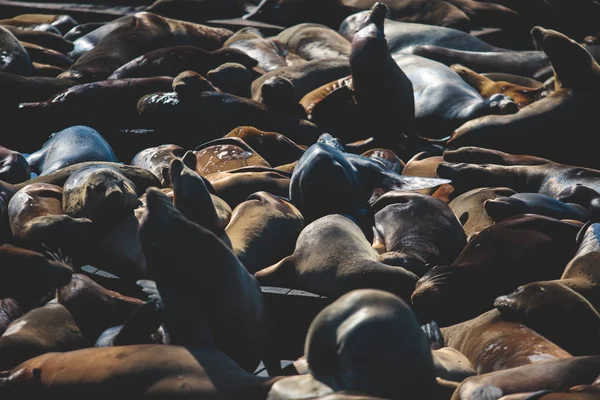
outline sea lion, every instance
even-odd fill
[[[529,87],[538,89],[542,87],[545,87],[544,83],[534,79],[514,74],[504,73],[489,72],[487,73],[481,73],[481,75],[485,77],[494,81],[505,81],[516,85]],[[457,63],[453,65],[458,65]]]
[[[257,61],[260,69],[265,72],[269,72],[282,67],[301,65],[307,63],[304,59],[294,53],[289,51],[288,47],[275,38],[264,38],[263,34],[257,29],[251,27],[247,27],[239,30],[224,43],[223,47],[233,48],[242,51]]]
[[[344,57],[349,57],[351,52],[351,46],[350,42],[336,31],[326,26],[312,23],[300,23],[284,30],[274,38],[284,44],[293,52],[304,59],[310,61],[318,59]]]
[[[63,208],[66,214],[78,218],[88,218],[96,224],[109,224],[133,212],[138,203],[135,184],[117,170],[107,166],[88,166],[76,170],[65,182],[63,186]]]
[[[53,352],[65,352],[84,348],[84,338],[68,310],[60,304],[49,304],[30,311],[10,324],[7,329],[0,338],[0,368],[9,369],[14,367],[27,360],[42,354]]]
[[[384,164],[387,168],[396,173],[401,174],[405,166],[405,164],[392,150],[388,149],[378,148],[368,150],[362,153],[362,156],[374,159]]]
[[[31,175],[31,171],[30,166],[22,154],[4,147],[0,146],[0,180],[13,184],[23,182],[30,179]]]
[[[66,33],[64,34],[63,39],[73,42],[83,36],[101,27],[107,23],[105,22],[89,22],[87,23],[79,24],[71,29]]]
[[[0,25],[9,25],[24,28],[22,29],[41,30],[47,30],[54,27],[61,35],[64,34],[78,24],[73,18],[68,15],[28,14],[22,14],[11,18],[0,20]],[[50,28],[44,26],[48,24]]]
[[[459,351],[467,357],[471,362],[478,375],[496,371],[505,370],[533,363],[542,363],[559,359],[572,358],[572,355],[535,331],[515,322],[505,321],[498,310],[491,310],[473,319],[441,329],[446,345]]]
[[[257,79],[253,81],[251,89],[252,93],[252,98],[257,101],[261,101],[261,87],[265,81],[276,76],[281,76],[291,81],[294,87],[294,96],[297,102],[305,95],[311,91],[333,80],[341,78],[350,74],[350,67],[347,59],[339,58],[333,58],[310,61],[300,65],[281,67],[266,73]]]
[[[194,153],[197,161],[196,172],[202,176],[206,176],[215,173],[222,172],[250,166],[256,166],[270,168],[271,166],[253,149],[245,143],[242,139],[236,138],[224,138],[213,140],[205,143],[195,148]]]
[[[472,318],[492,308],[493,302],[496,297],[514,290],[517,286],[531,282],[558,278],[569,260],[575,252],[575,235],[579,229],[578,225],[538,215],[524,215],[516,218],[506,220],[484,229],[470,241],[452,265],[438,266],[431,269],[420,279],[412,296],[413,307],[418,317],[423,321],[435,320],[439,324],[445,326]]]
[[[488,98],[493,95],[499,93],[507,95],[515,101],[520,109],[540,99],[543,95],[544,89],[521,86],[504,81],[494,81],[459,64],[455,64],[450,67],[454,71],[466,82],[478,91],[483,98]]]
[[[225,230],[227,236],[231,242],[233,251],[244,266],[252,274],[273,264],[292,253],[299,235],[304,227],[304,218],[292,204],[266,192],[258,192],[253,194],[244,202],[237,206],[234,210],[230,221]],[[264,249],[270,247],[271,251],[265,252]]]
[[[136,105],[140,97],[152,93],[171,90],[173,80],[169,77],[155,77],[151,78],[137,78],[118,80],[110,80],[74,86],[63,91],[42,102],[21,103],[15,117],[29,118],[34,119],[28,124],[26,123],[29,140],[35,144],[43,134],[47,134],[50,129],[60,130],[75,125],[84,125],[97,129],[108,127],[122,128],[138,123],[138,116],[136,110]]]
[[[5,332],[10,323],[20,317],[24,314],[15,300],[11,298],[6,298],[4,299],[0,299],[0,336]]]
[[[526,107],[513,116],[490,116],[465,124],[456,130],[447,144],[453,148],[469,145],[479,146],[510,152],[538,156],[569,164],[592,167],[598,165],[596,156],[585,141],[592,123],[589,119],[595,111],[590,108],[591,101],[600,85],[600,67],[587,50],[577,43],[559,32],[534,27],[531,32],[533,38],[549,57],[554,70],[556,90],[545,98]],[[568,143],[579,143],[576,149],[566,147],[553,141],[554,146],[539,146],[540,140],[550,137],[556,137],[566,130],[573,132],[575,136]]]
[[[285,198],[289,195],[291,174],[286,172],[271,168],[259,167],[246,167],[233,170],[207,175],[206,179],[210,182],[214,189],[217,196],[226,201],[229,206],[233,209],[246,200],[252,194],[261,191],[265,191],[274,195]]]
[[[44,245],[52,249],[61,248],[67,250],[76,246],[89,237],[92,232],[92,222],[86,218],[74,218],[65,214],[62,207],[63,191],[59,186],[43,183],[35,183],[26,186],[17,192],[11,199],[8,206],[8,218],[13,238],[21,242],[28,247],[32,247],[38,250],[44,250],[39,246]]]
[[[451,264],[461,252],[466,245],[466,235],[460,223],[448,205],[442,201],[433,197],[416,193],[408,193],[397,191],[391,191],[378,198],[370,207],[370,212],[374,214],[374,228],[385,245],[386,252],[380,256],[380,260],[385,263],[395,263],[403,259],[408,259],[414,262],[414,267],[405,267],[421,277],[428,269],[426,265],[438,265]]]
[[[562,164],[538,157],[508,154],[500,151],[470,146],[466,146],[456,150],[446,150],[444,154],[444,162],[438,166],[437,173],[439,177],[451,179],[458,195],[472,189],[487,186],[500,186],[509,187],[519,193],[539,193],[548,195],[567,203],[578,203],[585,200],[592,201],[594,197],[593,191],[600,192],[600,171],[592,169]],[[583,191],[589,192],[583,197]],[[579,205],[588,206],[583,203]]]
[[[70,282],[56,291],[57,302],[68,309],[84,337],[87,345],[93,344],[101,333],[107,328],[124,323],[127,318],[144,302],[140,299],[129,297],[105,288],[88,277],[81,274],[73,274]]]
[[[206,321],[198,320],[191,324],[166,324],[173,343],[193,343],[196,339],[193,334],[195,330],[208,322],[216,347],[230,357],[246,370],[253,371],[258,365],[264,345],[264,323],[265,313],[262,294],[255,278],[247,272],[229,248],[211,232],[201,226],[189,221],[175,208],[167,197],[155,188],[147,190],[147,208],[140,226],[140,237],[143,251],[148,263],[149,277],[157,281],[157,286],[166,306],[169,310],[166,315],[167,320],[178,321],[187,320],[185,303],[192,297],[203,304],[202,309]],[[210,261],[202,264],[201,268],[187,269],[191,255],[202,251],[204,259]],[[165,242],[178,250],[172,254],[167,254],[161,249]],[[209,307],[219,311],[208,312]],[[202,290],[198,291],[198,285],[203,285]]]
[[[230,62],[241,64],[250,69],[257,65],[257,61],[239,50],[231,48],[223,48],[212,51],[208,51],[194,46],[178,46],[174,47],[167,47],[156,49],[140,56],[124,64],[114,71],[107,79],[118,79],[163,76],[168,76],[175,77],[180,73],[187,70],[192,70],[202,75],[206,75],[208,71],[216,68],[223,64]]]
[[[19,305],[23,311],[28,311],[37,305],[44,296],[69,282],[72,274],[72,269],[61,262],[49,260],[39,253],[24,249],[5,245],[0,247],[0,262],[3,278],[0,282],[0,299],[13,298]]]
[[[335,392],[346,390],[384,398],[409,398],[418,395],[434,398],[435,390],[435,378],[433,360],[426,340],[411,310],[404,301],[384,291],[363,289],[350,292],[326,307],[316,316],[310,326],[305,343],[305,354],[311,374],[279,380],[272,388],[267,399],[316,398]]]
[[[130,163],[130,165],[145,169],[149,171],[157,177],[161,182],[161,187],[168,187],[170,183],[166,179],[168,176],[167,172],[170,164],[173,159],[180,158],[185,154],[185,150],[179,146],[172,144],[165,144],[163,145],[143,150],[134,156]]]
[[[307,115],[305,110],[298,102],[295,97],[293,83],[288,79],[282,76],[273,76],[265,81],[260,88],[262,101],[267,107],[270,112],[282,113],[302,119],[307,119]]]
[[[253,73],[243,65],[238,63],[225,63],[218,67],[207,72],[207,79],[215,86],[223,92],[246,98],[250,98],[251,96],[250,88],[253,80]]]
[[[408,299],[418,278],[415,274],[400,266],[391,266],[381,263],[377,251],[372,248],[354,219],[339,214],[331,214],[318,219],[305,227],[299,235],[294,253],[275,264],[256,273],[257,280],[263,285],[295,288],[335,298],[355,289],[368,288],[386,290],[404,299]]]
[[[503,319],[522,323],[539,333],[575,356],[600,354],[600,347],[598,339],[600,332],[600,314],[585,298],[559,281],[551,282],[535,282],[519,287],[510,294],[498,297],[494,302],[494,306],[500,311]]]
[[[452,397],[452,400],[472,400],[481,399],[483,395],[490,399],[499,399],[503,396],[515,393],[533,392],[542,390],[559,391],[581,384],[589,384],[597,378],[600,367],[600,357],[596,356],[588,357],[575,357],[562,360],[550,361],[543,363],[536,363],[468,378],[460,385]]]
[[[305,149],[301,147],[285,136],[275,132],[266,132],[250,126],[242,126],[234,129],[224,137],[238,137],[254,149],[272,166],[277,166],[291,163],[298,160],[303,154]]]
[[[174,93],[158,93],[142,97],[138,103],[138,113],[146,126],[156,129],[172,129],[176,128],[188,133],[190,125],[201,124],[203,128],[199,135],[194,136],[196,143],[207,141],[222,137],[224,132],[228,132],[239,126],[248,125],[265,131],[285,132],[287,137],[299,144],[307,144],[314,143],[322,132],[317,126],[307,121],[281,114],[269,112],[266,106],[259,102],[224,93],[204,91],[192,94],[183,98]]]
[[[221,46],[227,38],[233,34],[229,30],[165,18],[148,12],[141,12],[117,19],[99,29],[109,31],[98,44],[77,59],[68,72],[61,76],[83,82],[91,82],[106,79],[119,67],[135,58],[158,48],[181,45],[191,45],[203,48],[207,50],[215,50]]]
[[[312,221],[324,215],[336,213],[347,213],[357,216],[363,214],[368,201],[372,194],[374,189],[383,187],[388,189],[407,190],[415,190],[440,185],[449,181],[430,178],[410,177],[399,175],[389,170],[381,163],[372,159],[353,154],[345,153],[325,143],[316,143],[305,151],[293,172],[291,179],[289,197],[292,203],[300,210],[307,221]],[[324,134],[319,141],[324,140],[328,137],[332,139],[330,135]]]
[[[494,199],[490,199],[484,202],[485,212],[497,222],[508,218],[518,214],[535,214],[548,216],[553,218],[566,220],[566,219],[586,222],[590,220],[591,216],[591,212],[578,204],[566,204],[548,195],[537,193],[518,193],[507,197],[503,197]]]
[[[0,66],[0,72],[9,73],[28,76],[32,74],[32,68],[31,59],[23,46],[15,36],[6,28],[0,25],[0,45],[4,54]]]
[[[50,49],[34,44],[21,41],[21,44],[27,52],[32,62],[35,62],[41,64],[46,64],[58,67],[64,68],[68,68],[72,65],[72,60],[67,56],[62,53],[55,50]]]
[[[34,44],[66,54],[74,49],[74,45],[70,40],[51,32],[27,30],[9,25],[4,25],[4,27],[12,33],[20,41]]]
[[[172,88],[180,99],[193,98],[195,94],[205,91],[221,92],[218,88],[216,88],[205,78],[201,75],[193,71],[188,70],[180,73],[173,80]]]
[[[92,161],[101,161],[116,162],[118,161],[110,146],[96,130],[86,126],[72,126],[72,127],[53,133],[41,149],[27,157],[27,161],[34,172],[41,176],[52,173],[66,166],[83,162]]]
[[[33,67],[33,74],[37,77],[46,77],[55,78],[62,73],[66,71],[61,68],[50,65],[36,63],[32,63]]]
[[[449,204],[450,207],[458,219],[461,223],[469,241],[481,231],[495,223],[494,219],[488,214],[484,205],[488,199],[504,198],[516,194],[516,192],[510,188],[500,187],[488,188],[490,187],[477,188],[464,193],[454,198]]]

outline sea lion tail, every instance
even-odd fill
[[[256,272],[254,275],[262,287],[263,286],[272,286],[288,288],[294,286],[293,274],[295,267],[295,257],[293,254],[286,257],[277,263],[271,266]]]

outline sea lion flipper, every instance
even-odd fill
[[[264,286],[290,287],[294,286],[292,281],[295,264],[295,255],[292,254],[273,265],[257,272],[254,275],[260,284]]]

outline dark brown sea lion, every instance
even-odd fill
[[[21,41],[22,45],[27,52],[32,62],[50,65],[63,68],[68,68],[72,65],[72,60],[67,56],[62,53],[55,50],[50,49],[34,44]]]
[[[135,184],[115,169],[107,166],[89,166],[76,170],[65,182],[63,188],[63,208],[66,214],[78,218],[87,218],[98,224],[105,224],[123,217],[133,212],[138,203]]]
[[[29,140],[35,144],[42,135],[48,134],[49,130],[59,130],[75,125],[84,125],[101,130],[106,127],[112,127],[123,128],[137,124],[138,120],[136,106],[140,97],[152,93],[171,90],[172,86],[172,77],[155,77],[153,78],[138,78],[118,80],[110,80],[74,86],[57,94],[43,102],[20,104],[17,116],[33,119],[28,125]]]
[[[458,219],[461,223],[469,241],[482,230],[496,223],[491,216],[487,214],[484,204],[487,200],[507,197],[517,193],[510,188],[496,187],[492,188],[484,187],[485,188],[474,189],[464,193],[454,198],[449,204],[450,207]]]
[[[212,85],[208,80],[201,75],[193,71],[188,70],[180,73],[173,80],[172,88],[177,94],[177,96],[184,99],[189,98],[193,98],[195,94],[204,91],[211,91],[220,92],[220,90]]]
[[[136,155],[134,157],[130,163],[130,165],[139,167],[147,170],[154,174],[160,181],[163,187],[168,187],[169,185],[167,171],[172,160],[183,157],[185,153],[185,150],[179,146],[172,144],[165,144],[163,145],[143,150]]]
[[[534,392],[543,390],[560,391],[581,384],[589,384],[596,379],[600,370],[600,357],[595,355],[590,357],[575,357],[563,360],[551,361],[544,363],[537,363],[468,378],[464,381],[452,396],[452,400],[500,399],[502,396],[514,393]]]
[[[24,156],[20,153],[1,146],[0,147],[0,180],[3,181],[14,184],[29,180],[31,176],[31,169]]]
[[[287,114],[294,117],[302,119],[307,119],[307,114],[303,107],[300,105],[295,97],[294,90],[295,92],[294,84],[288,79],[282,76],[273,76],[265,81],[260,88],[262,101],[267,107],[270,112]]]
[[[228,171],[250,166],[254,166],[270,168],[271,167],[256,151],[246,144],[243,140],[236,137],[237,138],[228,138],[216,139],[198,146],[194,151],[197,160],[196,171],[199,175],[206,176],[215,173]]]
[[[500,312],[503,319],[522,323],[547,338],[575,356],[600,354],[600,314],[585,298],[559,281],[552,282],[535,282],[517,288],[513,293],[499,297],[494,301],[494,305]]]
[[[289,194],[291,174],[276,169],[260,167],[246,167],[235,170],[208,175],[206,178],[211,184],[215,190],[216,195],[226,201],[229,206],[233,209],[247,199],[252,194],[261,191],[265,191],[277,196],[286,198]]]
[[[350,72],[349,64],[347,59],[339,58],[333,58],[331,59],[326,59],[310,61],[301,65],[291,66],[278,68],[261,76],[252,83],[252,97],[254,100],[261,101],[261,87],[265,81],[275,76],[281,76],[291,81],[294,87],[295,99],[298,101],[305,95],[311,91],[331,81],[347,76]]]
[[[28,76],[32,74],[32,68],[31,59],[23,46],[15,36],[7,29],[0,25],[0,45],[4,54],[0,63],[0,72],[9,73]]]
[[[234,129],[224,137],[239,137],[251,147],[257,151],[271,166],[277,166],[291,163],[298,160],[303,154],[305,149],[301,147],[285,136],[275,132],[266,132],[250,126],[242,126]]]
[[[83,82],[90,82],[105,79],[121,66],[135,58],[158,48],[182,45],[192,45],[208,50],[215,50],[220,47],[228,37],[232,35],[231,31],[224,29],[210,27],[172,19],[164,18],[148,12],[142,12],[115,20],[101,28],[109,31],[96,46],[77,59],[70,69],[63,77],[71,78]],[[118,26],[111,30],[110,24]]]
[[[339,214],[332,214],[318,219],[303,229],[298,238],[294,253],[275,264],[254,274],[262,285],[296,288],[335,298],[355,289],[368,288],[385,290],[395,294],[404,299],[409,299],[418,276],[401,267],[394,267],[381,263],[377,251],[372,248],[355,220]]]
[[[206,75],[208,71],[216,68],[223,64],[230,62],[241,64],[250,69],[257,65],[257,61],[238,49],[223,48],[212,51],[208,51],[194,46],[177,46],[156,49],[140,56],[124,64],[114,71],[107,79],[116,79],[150,77],[159,76],[168,76],[175,77],[180,73],[187,70],[192,70],[202,75]]]
[[[251,93],[250,89],[253,79],[253,73],[243,65],[238,63],[225,63],[218,67],[207,72],[207,77],[210,82],[222,92],[246,98],[251,98]]]
[[[53,133],[41,149],[29,155],[26,159],[33,171],[39,175],[46,175],[57,171],[67,166],[83,162],[92,161],[106,161],[115,163],[118,161],[111,147],[101,135],[95,130],[86,126],[73,126],[61,131]]]
[[[9,25],[26,29],[30,29],[34,30],[39,29],[46,30],[50,29],[43,26],[47,25],[58,30],[60,34],[64,34],[77,25],[76,21],[68,15],[35,14],[22,14],[11,18],[0,20],[0,25]]]
[[[53,249],[60,248],[67,250],[87,239],[92,232],[92,222],[86,218],[74,218],[64,213],[62,206],[63,192],[61,187],[44,183],[35,183],[26,186],[13,196],[8,207],[8,217],[11,231],[13,238],[21,242],[26,246],[42,251],[41,244]]]
[[[140,240],[148,263],[149,277],[155,280],[161,295],[169,310],[166,314],[167,327],[173,343],[188,344],[198,343],[194,333],[208,324],[217,348],[224,352],[246,370],[254,371],[260,361],[265,344],[265,312],[262,294],[255,278],[247,272],[229,248],[210,231],[188,220],[173,206],[168,198],[154,187],[147,191],[147,208],[140,226]],[[185,304],[191,298],[202,303],[201,308],[204,320],[198,318],[191,323],[182,323],[183,319],[189,321]],[[198,268],[188,269],[190,255],[202,252],[206,261]],[[161,248],[166,243],[178,250],[173,254],[167,254]],[[202,285],[202,290],[198,290],[198,285]],[[215,312],[208,311],[216,308]]]
[[[436,387],[433,360],[426,340],[412,312],[405,302],[389,293],[379,290],[356,290],[341,297],[321,311],[312,322],[305,343],[305,354],[311,374],[284,379],[274,384],[268,399],[318,398],[334,392],[346,390],[384,398],[410,398],[419,395],[434,399]]]
[[[260,69],[265,72],[269,72],[282,67],[291,66],[297,66],[307,63],[304,59],[289,50],[287,46],[275,38],[265,38],[259,30],[251,27],[247,27],[239,30],[225,42],[223,46],[233,48],[242,51],[257,61]]]
[[[585,222],[589,221],[591,217],[591,212],[578,204],[566,204],[548,195],[537,193],[519,193],[506,197],[492,199],[485,201],[484,206],[486,213],[490,216],[497,222],[519,214],[534,214],[543,215],[558,219],[567,220],[575,220]]]
[[[478,375],[496,371],[505,370],[533,363],[539,363],[573,357],[569,353],[533,330],[514,322],[505,321],[498,310],[492,310],[473,319],[441,329],[446,345],[456,349],[466,356],[471,362]]]
[[[335,30],[323,25],[311,23],[301,23],[288,28],[277,35],[276,39],[287,46],[293,52],[304,59],[310,61],[318,59],[342,57],[349,57],[351,52],[351,45],[349,41],[343,37]]]
[[[384,242],[386,252],[379,257],[382,262],[395,265],[401,260],[406,259],[415,266],[405,267],[421,277],[428,269],[427,264],[432,265],[452,264],[466,245],[466,235],[458,220],[448,205],[442,201],[426,195],[396,191],[391,191],[378,198],[369,210],[374,214],[374,228]]]
[[[0,262],[3,278],[0,282],[0,299],[11,298],[15,299],[23,311],[28,311],[38,304],[40,300],[50,292],[68,283],[71,279],[72,269],[63,263],[49,260],[39,253],[15,247],[5,245],[0,247]]]
[[[503,81],[494,81],[463,66],[458,64],[454,64],[450,68],[459,74],[462,79],[478,91],[483,98],[488,98],[493,95],[499,93],[504,94],[512,98],[517,104],[521,108],[534,102],[541,98],[545,90],[542,88],[535,88],[522,86]]]
[[[575,252],[575,236],[580,226],[551,218],[535,215],[525,215],[498,223],[482,231],[470,241],[452,265],[434,267],[420,279],[412,296],[412,303],[418,317],[423,321],[433,320],[444,326],[472,318],[492,308],[494,299],[500,295],[510,292],[520,285],[536,281],[559,278],[565,266]]]
[[[9,369],[14,367],[27,360],[42,354],[53,352],[65,352],[84,348],[84,338],[68,310],[60,304],[49,304],[30,311],[10,324],[7,329],[0,338],[0,368]]]
[[[579,44],[558,32],[536,27],[531,32],[534,39],[549,57],[554,70],[556,90],[547,97],[524,108],[513,116],[488,116],[466,124],[457,129],[448,143],[449,147],[457,147],[471,145],[486,147],[514,153],[527,154],[548,158],[558,162],[591,167],[598,166],[597,158],[592,150],[593,146],[584,144],[593,123],[589,119],[595,111],[590,106],[597,90],[600,86],[600,67],[587,50]],[[539,146],[540,141],[550,137],[557,137],[567,130],[576,135],[568,142],[578,144],[576,149],[566,147],[562,144],[551,146]]]
[[[254,273],[275,263],[293,252],[298,236],[304,227],[304,219],[300,213],[292,204],[266,192],[258,192],[251,195],[247,200],[236,207],[233,211],[232,218],[225,231],[232,245],[233,252],[250,273]],[[271,251],[265,252],[266,248],[270,247]]]
[[[20,317],[24,314],[15,300],[11,298],[0,299],[0,336],[5,332],[10,323]]]
[[[70,40],[51,32],[28,30],[9,25],[4,25],[4,27],[12,33],[20,41],[34,44],[66,54],[73,50],[73,44]]]
[[[135,298],[129,297],[103,287],[85,275],[79,274],[73,274],[71,282],[57,290],[56,297],[59,303],[68,309],[84,337],[87,345],[93,344],[101,333],[107,328],[124,323],[125,321],[143,301]]]
[[[58,93],[71,87],[76,85],[76,82],[66,79],[62,79],[42,77],[28,77],[15,74],[0,72],[0,87],[4,93],[10,93],[10,95],[1,96],[0,103],[4,107],[8,107],[8,109],[15,109],[19,103],[26,102],[31,102],[44,101]],[[9,145],[9,142],[13,142],[18,143],[17,138],[8,137],[3,139],[3,145]],[[23,141],[23,137],[19,140]]]

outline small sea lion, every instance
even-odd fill
[[[591,217],[591,212],[578,204],[566,204],[548,195],[537,193],[519,193],[506,197],[502,197],[488,200],[484,202],[484,206],[486,213],[498,222],[518,214],[536,214],[543,215],[558,219],[567,219],[585,222],[589,221]]]
[[[209,81],[223,92],[245,98],[250,98],[251,96],[250,88],[253,80],[252,72],[245,67],[243,64],[229,62],[223,64],[218,67],[207,72],[207,77]]]

